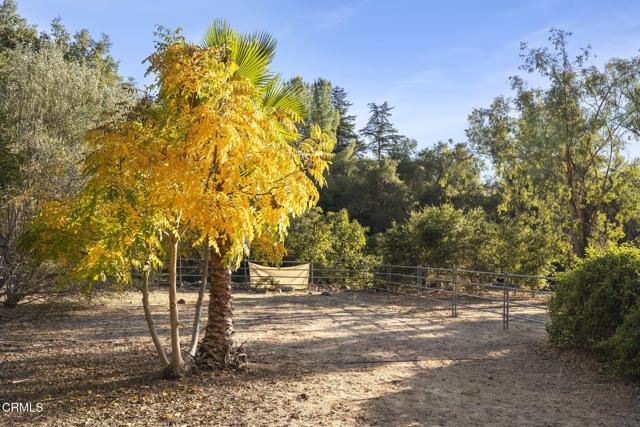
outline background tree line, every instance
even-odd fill
[[[498,97],[489,105],[470,112],[465,141],[415,141],[393,125],[393,107],[386,102],[369,104],[370,115],[363,128],[358,129],[347,90],[321,78],[309,83],[298,77],[286,83],[300,93],[308,116],[299,126],[299,134],[308,138],[314,125],[335,141],[334,158],[326,177],[328,185],[320,190],[319,208],[294,219],[286,245],[289,258],[308,259],[318,256],[325,262],[386,262],[545,274],[565,269],[584,255],[589,247],[605,248],[624,242],[635,243],[640,233],[639,208],[640,171],[636,160],[624,158],[627,146],[637,143],[640,129],[640,61],[637,57],[612,59],[602,66],[592,66],[588,49],[572,57],[567,33],[552,29],[548,47],[522,47],[522,72],[539,74],[546,82],[540,87],[532,87],[523,76],[512,77],[512,94]],[[4,0],[0,8],[0,290],[8,306],[30,292],[51,286],[49,265],[37,262],[20,243],[26,225],[44,202],[74,195],[84,183],[85,176],[79,164],[90,153],[82,136],[89,130],[115,121],[145,99],[145,93],[120,76],[106,36],[95,40],[85,29],[71,35],[57,18],[48,31],[41,31],[20,17],[12,0]]]
[[[568,44],[569,32],[551,29],[548,47],[521,46],[522,71],[543,78],[545,83],[540,87],[532,87],[523,76],[511,77],[511,96],[499,96],[487,107],[474,109],[470,114],[464,142],[440,141],[419,150],[415,140],[401,134],[393,125],[392,108],[387,102],[369,104],[370,114],[365,126],[358,130],[346,91],[321,78],[312,83],[294,82],[307,90],[307,107],[313,112],[308,120],[336,136],[335,157],[328,176],[328,186],[321,191],[320,206],[326,212],[347,211],[350,217],[364,227],[368,240],[364,251],[387,262],[543,274],[564,270],[584,256],[589,247],[605,249],[624,242],[636,242],[638,235],[640,169],[638,160],[625,158],[626,149],[637,142],[640,135],[640,58],[615,58],[598,67],[590,63],[590,49],[583,49],[573,57]]]

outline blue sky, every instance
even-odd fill
[[[313,1],[193,1],[17,0],[20,14],[42,27],[47,27],[54,17],[60,16],[71,31],[87,27],[93,34],[108,33],[113,41],[113,55],[120,60],[120,72],[143,83],[145,67],[141,62],[153,50],[153,30],[157,23],[171,28],[180,26],[188,40],[199,40],[207,26],[214,18],[224,18],[241,31],[266,30],[278,37],[279,49],[274,68],[285,77],[300,75],[309,81],[322,76],[347,89],[360,126],[367,120],[367,103],[388,101],[395,106],[394,123],[403,134],[416,138],[422,147],[450,137],[461,142],[471,108],[487,106],[496,95],[509,93],[508,77],[519,72],[519,44],[523,41],[533,45],[543,45],[552,26],[573,32],[572,46],[576,48],[591,44],[596,55],[595,62],[601,63],[612,57],[637,55],[640,47],[640,1],[454,1]],[[640,149],[632,148],[632,154],[640,153]]]

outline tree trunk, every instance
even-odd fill
[[[205,290],[207,285],[209,265],[209,255],[210,249],[207,243],[203,251],[201,279],[197,302],[192,331],[191,343],[189,353],[191,356],[195,356],[198,343],[201,321],[201,316]]]
[[[20,302],[20,297],[17,295],[12,293],[11,290],[11,285],[9,284],[7,288],[8,292],[7,290],[5,301],[3,303],[3,307],[9,309],[14,309],[17,307],[19,300]]]
[[[173,377],[179,377],[185,375],[185,368],[183,359],[181,353],[179,329],[179,323],[177,303],[177,295],[176,282],[177,276],[176,272],[177,262],[178,242],[176,238],[171,236],[169,242],[169,255],[168,278],[170,313],[171,341],[172,352],[171,357],[171,362],[167,373]]]
[[[223,262],[223,257],[214,251],[211,252],[210,289],[210,297],[208,313],[208,321],[205,336],[199,348],[197,357],[199,365],[213,369],[224,370],[242,369],[246,364],[246,357],[242,348],[236,346],[233,319],[231,287],[231,271]]]
[[[161,343],[154,325],[149,305],[148,291],[149,281],[149,271],[144,269],[143,274],[142,300],[145,317],[149,330],[151,336],[161,362],[162,367],[165,368],[170,364],[165,351]]]

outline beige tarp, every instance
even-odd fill
[[[307,289],[309,281],[309,263],[288,267],[269,267],[249,262],[250,282],[252,286],[258,285],[263,280],[270,277],[277,281],[281,286],[290,286],[296,289]]]

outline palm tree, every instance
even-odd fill
[[[235,73],[238,77],[245,78],[255,87],[266,110],[274,114],[283,114],[295,122],[301,122],[306,115],[299,86],[285,84],[269,69],[276,52],[276,39],[268,33],[241,34],[231,28],[227,22],[220,20],[215,20],[205,34],[201,43],[202,47],[211,48],[224,46],[227,50],[228,60],[234,62],[238,67]],[[205,336],[199,346],[196,358],[199,364],[216,369],[236,369],[245,364],[246,358],[242,350],[238,348],[235,339],[232,314],[231,271],[229,263],[224,256],[226,251],[224,242],[217,242],[218,251],[210,250],[210,295],[207,324]],[[287,132],[283,127],[282,131],[294,143],[298,134]]]
[[[256,32],[249,34],[242,34],[234,30],[225,20],[215,20],[208,28],[201,42],[202,47],[210,48],[223,46],[227,47],[229,55],[228,59],[236,64],[239,68],[234,72],[240,77],[247,78],[262,96],[264,106],[273,108],[301,120],[307,115],[300,93],[300,86],[288,85],[282,83],[279,76],[270,70],[270,66],[276,53],[277,41],[271,34],[264,32]]]

